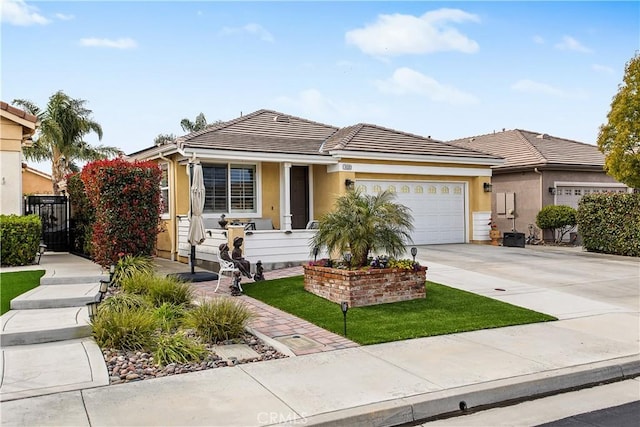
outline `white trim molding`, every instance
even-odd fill
[[[622,183],[612,182],[578,182],[558,181],[554,181],[554,186],[557,187],[562,186],[585,187],[609,187],[624,188],[628,188],[628,186]]]
[[[457,163],[473,165],[498,166],[505,164],[505,160],[501,158],[481,158],[457,156],[443,156],[431,155],[409,154],[376,153],[372,152],[357,152],[340,150],[330,151],[331,155],[339,159],[346,158],[373,160],[400,161],[446,163]]]
[[[327,166],[327,172],[332,173],[344,171],[359,173],[402,174],[421,175],[444,176],[483,176],[488,177],[492,176],[492,169],[488,168],[477,168],[426,166],[400,165],[379,164],[351,163],[341,162],[337,164]]]

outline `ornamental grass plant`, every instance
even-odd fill
[[[180,331],[172,334],[164,333],[159,335],[155,340],[153,354],[154,361],[161,366],[165,366],[171,363],[188,363],[202,360],[207,353],[205,346],[188,336],[183,332]]]
[[[244,332],[245,326],[252,317],[250,310],[241,303],[230,298],[218,298],[211,301],[205,301],[193,309],[188,311],[185,317],[185,325],[194,329],[199,336],[206,342],[213,343],[220,341],[228,340],[240,337]]]
[[[115,348],[125,350],[142,350],[152,347],[157,329],[157,323],[150,308],[146,307],[130,308],[119,310],[112,310],[101,308],[92,323],[93,327],[93,335],[99,345],[104,348]]]

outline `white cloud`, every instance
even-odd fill
[[[66,21],[71,20],[72,20],[76,17],[73,15],[65,14],[61,13],[57,13],[54,15],[57,19]]]
[[[390,15],[379,15],[377,21],[364,27],[348,31],[345,35],[346,42],[357,47],[366,54],[383,57],[407,54],[422,54],[443,51],[458,51],[466,53],[473,53],[479,50],[478,43],[461,33],[449,23],[480,22],[479,17],[457,9],[448,9],[444,8],[428,12],[418,17],[411,15],[396,14]]]
[[[548,84],[527,79],[521,79],[511,85],[511,89],[519,92],[542,95],[555,97],[558,98],[566,98],[582,100],[588,99],[589,96],[587,92],[581,89],[574,89],[568,90],[559,88]]]
[[[570,50],[584,53],[588,53],[592,52],[592,50],[584,46],[579,41],[572,37],[568,36],[563,36],[562,41],[556,44],[555,48],[562,50]]]
[[[80,45],[87,47],[101,47],[121,49],[131,49],[137,47],[136,41],[130,38],[109,39],[91,38],[84,38],[80,40]]]
[[[609,74],[614,74],[615,72],[613,68],[604,65],[598,64],[593,64],[592,67],[593,70],[599,72],[601,72]]]
[[[277,109],[290,112],[292,114],[335,125],[349,125],[361,121],[383,116],[383,110],[379,105],[361,104],[351,103],[342,99],[335,101],[326,96],[319,90],[313,88],[301,91],[292,97],[288,96],[280,96],[274,100]]]
[[[374,83],[381,92],[397,95],[417,95],[424,96],[433,101],[459,105],[475,104],[479,102],[476,97],[454,87],[441,83],[429,76],[428,76],[409,68],[403,67],[395,70],[392,76],[386,80],[379,80]]]
[[[532,37],[532,39],[534,43],[539,44],[544,44],[545,42],[544,38],[542,36],[536,35]]]
[[[49,20],[38,13],[38,8],[26,4],[25,0],[1,0],[1,5],[0,9],[1,17],[1,21],[14,25],[21,26],[27,26],[35,24],[44,25],[49,23]]]
[[[274,42],[274,37],[270,32],[260,25],[255,23],[250,23],[241,27],[224,27],[222,30],[222,34],[229,35],[236,34],[240,34],[244,33],[258,36],[262,40],[268,42]]]

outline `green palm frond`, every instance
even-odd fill
[[[409,209],[405,206],[394,202],[395,195],[387,191],[372,195],[367,195],[358,190],[353,190],[336,200],[335,209],[320,218],[318,230],[315,236],[311,239],[310,246],[324,248],[331,254],[338,252],[342,253],[350,251],[353,257],[351,262],[355,266],[361,266],[366,264],[370,251],[381,251],[391,256],[400,256],[404,251],[405,245],[411,241],[410,233],[413,229],[412,223],[413,219]]]

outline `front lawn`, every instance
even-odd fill
[[[33,271],[12,272],[0,273],[0,315],[5,313],[10,310],[10,301],[14,298],[40,285],[40,278],[45,274],[45,270],[31,270]]]
[[[353,341],[364,345],[483,329],[555,320],[554,317],[428,281],[426,298],[422,299],[364,307],[350,308],[347,314],[347,338]],[[343,315],[339,305],[303,290],[303,275],[264,282],[242,284],[247,295],[299,317],[337,334],[343,335]]]

